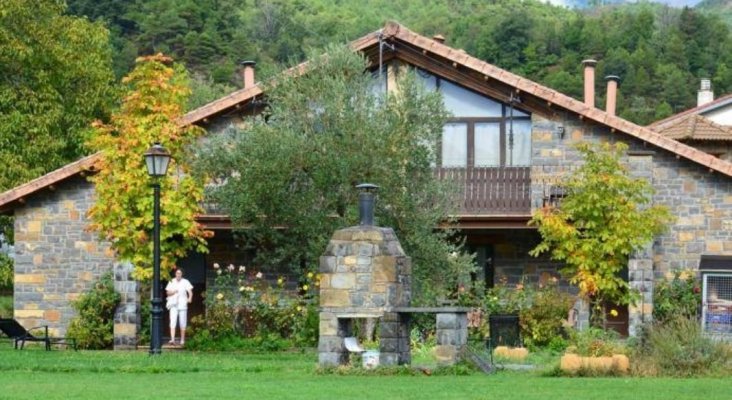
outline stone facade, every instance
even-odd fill
[[[108,243],[100,242],[95,234],[86,230],[89,221],[86,215],[94,200],[93,186],[83,178],[77,178],[61,184],[53,191],[47,190],[28,199],[25,205],[15,210],[15,247],[14,316],[25,327],[48,325],[51,335],[65,335],[68,323],[76,315],[70,303],[90,288],[102,274],[112,271],[115,260]]]
[[[76,315],[70,303],[86,291],[105,273],[113,272],[115,276],[115,288],[123,295],[115,320],[115,346],[128,347],[134,346],[139,320],[137,285],[129,276],[130,268],[117,264],[108,242],[100,241],[95,233],[86,231],[88,225],[87,212],[94,201],[93,185],[83,178],[74,178],[58,185],[54,191],[47,190],[29,198],[26,204],[15,209],[15,240],[14,317],[25,327],[48,325],[50,335],[64,336],[69,323]]]
[[[629,264],[629,278],[632,286],[642,290],[642,301],[630,309],[631,335],[639,322],[650,319],[652,311],[652,282],[674,270],[683,269],[697,270],[702,254],[732,255],[732,178],[712,172],[697,164],[623,134],[612,132],[607,128],[592,124],[564,115],[555,116],[552,120],[533,115],[534,125],[532,143],[532,205],[539,207],[553,185],[557,184],[563,176],[575,169],[583,161],[573,146],[580,141],[600,142],[605,141],[622,141],[630,146],[626,162],[632,175],[647,179],[654,188],[653,203],[667,205],[676,219],[669,227],[668,231],[657,238],[648,250],[633,256]],[[561,126],[565,135],[559,134]]]

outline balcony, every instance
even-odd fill
[[[459,195],[460,215],[491,216],[523,216],[531,213],[531,167],[470,167],[468,168],[436,168],[435,172],[438,178],[455,182],[459,188]]]

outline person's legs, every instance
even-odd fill
[[[179,311],[180,327],[181,345],[184,345],[185,341],[185,333],[187,325],[187,310],[181,310]]]
[[[175,333],[176,325],[178,317],[178,311],[176,307],[171,307],[169,311],[169,317],[170,335],[170,339],[169,344],[174,344],[175,342]]]

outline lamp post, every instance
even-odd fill
[[[153,238],[154,242],[153,257],[153,297],[151,302],[152,306],[152,318],[150,348],[150,355],[161,354],[162,329],[161,331],[162,307],[162,301],[160,293],[160,184],[159,179],[166,175],[169,162],[171,157],[167,150],[158,143],[155,143],[144,155],[148,173],[152,178],[152,184],[154,191],[154,221]]]

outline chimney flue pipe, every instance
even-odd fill
[[[364,183],[356,186],[356,188],[360,190],[359,197],[359,217],[361,226],[374,226],[374,212],[375,194],[379,186],[368,183]]]

